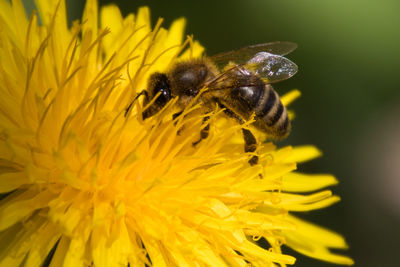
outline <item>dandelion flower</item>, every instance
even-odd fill
[[[281,247],[285,245],[311,257],[340,264],[353,264],[350,258],[330,252],[330,248],[347,248],[342,236],[294,217],[293,213],[322,208],[336,202],[340,199],[324,188],[337,182],[332,175],[312,175],[296,172],[296,164],[316,157],[321,153],[312,146],[276,148],[273,143],[260,144],[257,151],[261,163],[253,167],[248,164],[250,155],[244,152],[239,125],[223,118],[218,110],[209,115],[212,123],[209,137],[194,148],[191,143],[199,137],[203,116],[195,105],[185,110],[185,115],[173,120],[174,100],[156,115],[144,121],[141,117],[141,106],[138,100],[128,115],[124,116],[125,109],[139,91],[145,88],[149,75],[156,71],[164,71],[177,60],[201,57],[204,48],[196,41],[183,37],[184,19],[178,19],[167,29],[162,28],[160,20],[151,28],[148,8],[140,8],[137,13],[123,17],[116,6],[110,4],[99,11],[95,0],[88,0],[81,21],[68,26],[64,1],[37,0],[38,11],[27,17],[20,0],[10,2],[0,0],[0,191],[3,195],[0,204],[0,266],[38,266],[47,261],[52,266],[232,266],[282,266],[295,263],[295,258],[282,253]],[[286,105],[299,95],[294,91],[281,99]],[[259,246],[261,238],[269,247]]]

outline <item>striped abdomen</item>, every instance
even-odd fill
[[[289,132],[290,128],[290,123],[287,111],[280,100],[279,95],[275,91],[271,85],[267,84],[262,91],[254,108],[254,111],[256,115],[254,126],[276,138],[281,138],[286,137]]]
[[[286,109],[281,102],[279,96],[275,91],[272,86],[263,82],[259,77],[254,75],[236,78],[232,84],[234,84],[225,96],[221,97],[218,97],[218,102],[227,107],[234,113],[239,120],[246,121],[250,119],[255,113],[255,120],[253,126],[266,133],[273,138],[283,138],[288,135],[290,128],[290,123]]]

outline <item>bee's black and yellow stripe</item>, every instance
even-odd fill
[[[260,95],[254,109],[256,116],[256,121],[255,126],[261,130],[270,134],[274,137],[279,138],[285,137],[288,134],[290,126],[289,121],[288,114],[286,109],[283,105],[278,95],[271,85],[265,85],[264,90],[260,91]]]

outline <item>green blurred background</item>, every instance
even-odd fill
[[[299,73],[291,79],[276,85],[276,89],[280,94],[299,87],[303,96],[293,104],[297,116],[290,137],[281,144],[314,144],[324,152],[324,157],[299,166],[300,170],[312,173],[334,173],[341,183],[332,190],[343,198],[341,202],[329,208],[298,215],[344,234],[351,248],[346,253],[354,258],[357,266],[400,266],[397,253],[400,249],[400,74],[400,0],[367,1],[357,0],[295,0],[168,1],[158,0],[116,1],[101,0],[99,4],[118,3],[124,15],[135,12],[139,6],[147,5],[151,8],[153,24],[159,16],[165,18],[165,28],[176,18],[183,16],[188,20],[187,33],[192,34],[206,47],[208,56],[248,45],[279,40],[296,42],[300,47],[288,57],[299,65]],[[68,0],[69,18],[76,19],[81,17],[84,1]],[[287,250],[298,258],[295,266],[336,266],[307,258]]]

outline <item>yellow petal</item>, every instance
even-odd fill
[[[24,8],[21,0],[13,0],[12,3],[16,26],[16,32],[19,36],[19,41],[15,43],[17,44],[24,44],[27,32],[28,24],[28,22]]]
[[[243,254],[248,254],[248,255],[262,259],[262,258],[266,259],[268,259],[264,261],[266,262],[260,261],[260,266],[267,265],[268,265],[268,262],[279,262],[285,264],[294,264],[295,260],[295,258],[291,256],[278,253],[271,252],[260,247],[253,243],[247,242],[245,242],[242,246],[240,252],[241,250]]]
[[[2,29],[1,27],[2,32],[5,31],[4,33],[7,34],[3,36],[5,36],[14,37],[12,38],[15,42],[17,40],[16,33],[17,35],[16,28],[14,14],[13,9],[9,2],[9,1],[2,0],[1,2],[0,0],[0,14]]]
[[[58,230],[58,228],[54,223],[47,222],[36,231],[34,238],[31,239],[31,242],[35,244],[35,245],[29,252],[28,256],[26,260],[26,266],[40,266],[44,261],[47,257],[50,251],[56,243],[59,238],[61,234]]]
[[[308,236],[311,240],[328,247],[335,248],[346,248],[348,247],[343,237],[340,235],[332,231],[322,227],[300,219],[294,216],[289,216],[288,219],[294,223],[297,227],[297,232]]]
[[[183,60],[190,59],[201,57],[204,51],[204,47],[197,41],[194,41],[187,50],[185,50],[183,54],[179,58]]]
[[[87,32],[91,32],[94,39],[97,35],[98,31],[98,8],[97,1],[95,0],[87,0],[86,2],[82,20],[83,20],[82,29],[83,33]]]
[[[6,173],[0,174],[0,193],[4,193],[9,192],[25,184],[29,183],[29,180],[27,176],[24,172],[8,172],[10,173]]]
[[[148,7],[140,7],[138,10],[136,17],[135,26],[136,29],[143,27],[145,29],[142,31],[139,32],[141,33],[138,33],[138,38],[140,41],[144,37],[145,33],[150,32],[150,27],[151,23],[150,16],[150,11]]]
[[[0,251],[0,266],[19,266],[21,262],[25,259],[28,252],[33,249],[31,244],[36,244],[28,241],[45,241],[41,239],[44,234],[40,229],[45,229],[48,222],[45,218],[37,215],[31,217],[24,225],[20,224],[17,224],[12,227],[1,232],[0,237],[0,244],[2,249]],[[45,236],[44,238],[56,239],[59,238],[55,235],[50,236]],[[43,242],[41,245],[45,245]]]
[[[95,266],[102,266],[106,267],[111,266],[124,266],[128,264],[128,255],[132,253],[131,243],[129,237],[125,224],[123,219],[120,219],[111,226],[110,233],[111,237],[107,239],[102,233],[95,230],[92,234],[93,244],[93,258]]]
[[[32,231],[36,231],[36,227],[32,227],[31,229],[24,229],[22,224],[15,224],[15,225],[5,230],[0,233],[0,248],[1,246],[0,255],[0,266],[20,266],[20,264],[23,260],[26,254],[29,250],[30,246],[26,244],[25,240],[23,238],[30,237],[23,232],[28,230]],[[14,238],[17,236],[21,236],[22,238],[18,239]]]
[[[43,192],[39,193],[35,190],[29,190],[22,193],[18,192],[13,193],[5,199],[2,202],[0,206],[0,230],[3,230],[11,226],[23,218],[28,216],[33,213],[37,209],[45,207],[54,196],[52,193],[47,192]]]
[[[57,245],[57,247],[52,258],[51,262],[49,266],[52,267],[64,266],[63,265],[64,259],[66,254],[68,250],[70,240],[66,236],[62,236],[59,241]],[[78,266],[80,265],[76,265],[74,266]]]
[[[326,191],[317,192],[312,194],[306,195],[295,194],[283,193],[281,195],[281,199],[282,199],[279,205],[284,205],[303,204],[307,204],[317,202],[332,196],[332,192],[329,190],[324,190]]]
[[[290,155],[283,160],[283,162],[296,162],[300,163],[311,160],[315,158],[322,156],[322,152],[315,147],[311,145],[305,145],[303,146],[294,147]]]
[[[295,89],[296,90],[291,90],[291,91],[285,94],[280,98],[283,105],[287,107],[289,105],[294,101],[301,96],[301,92],[299,90]]]
[[[316,190],[321,189],[328,186],[336,185],[338,182],[336,178],[332,175],[326,174],[307,174],[295,172],[291,172],[286,174],[282,178],[282,191],[295,192],[307,192]]]
[[[340,201],[340,197],[336,196],[331,196],[313,203],[301,204],[284,205],[283,207],[288,210],[291,211],[301,212],[324,208],[334,204]]]
[[[292,163],[288,163],[286,164],[275,164],[270,166],[266,166],[264,170],[265,174],[269,176],[267,177],[271,180],[275,179],[284,175],[287,173],[296,169],[296,164]]]
[[[331,231],[299,219],[293,216],[289,216],[289,220],[297,225],[297,231],[289,232],[290,231],[284,233],[287,242],[286,244],[295,250],[299,251],[301,253],[311,257],[339,264],[350,265],[354,264],[354,262],[351,258],[334,253],[331,253],[327,248],[347,248],[347,245],[343,237]]]
[[[116,36],[120,31],[122,29],[123,23],[123,18],[119,8],[115,4],[112,4],[101,7],[100,14],[101,27],[104,28],[106,27],[109,28],[111,33]]]
[[[159,247],[163,245],[161,244],[157,244],[157,242],[150,240],[143,240],[144,245],[146,249],[151,260],[152,265],[154,266],[161,267],[165,267],[173,264],[173,262],[167,262],[168,258],[165,257],[168,256],[161,252],[162,246],[161,248]]]
[[[294,224],[289,222],[286,220],[278,216],[275,217],[267,215],[272,211],[261,207],[254,210],[258,212],[244,211],[238,211],[236,215],[240,220],[249,225],[253,226],[257,226],[257,230],[258,230],[260,235],[262,235],[262,231],[280,230],[287,229],[285,230],[291,229],[295,229]]]
[[[180,18],[175,20],[174,20],[170,27],[168,31],[168,36],[166,40],[165,45],[166,48],[174,46],[179,45],[183,42],[184,33],[186,25],[186,19],[184,18]]]
[[[104,39],[103,43],[104,45],[104,50],[109,53],[116,50],[112,48],[115,46],[119,39],[122,39],[121,34],[122,29],[123,31],[123,18],[119,8],[115,5],[112,4],[102,7],[100,11],[100,20],[102,29],[107,28],[111,31]]]
[[[68,267],[81,266],[86,266],[88,261],[92,263],[89,253],[90,253],[88,249],[90,245],[89,240],[92,230],[92,224],[91,219],[87,217],[81,221],[76,230],[75,235],[71,236],[71,238],[68,238],[60,249],[58,257],[60,261],[64,261],[63,262],[62,266]]]

